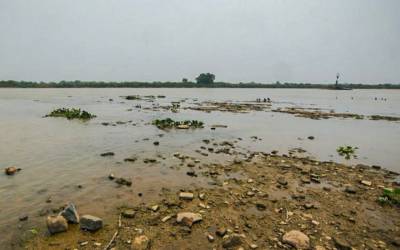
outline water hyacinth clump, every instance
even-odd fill
[[[170,118],[165,118],[167,119],[157,119],[152,122],[152,124],[156,126],[160,129],[177,128],[183,129],[194,128],[202,128],[204,127],[204,123],[201,121],[195,120],[175,121]]]
[[[66,118],[70,120],[72,119],[89,120],[96,117],[96,116],[84,110],[73,108],[70,109],[66,108],[60,108],[52,111],[52,112],[45,116],[46,117],[62,117]]]
[[[346,146],[341,146],[337,148],[337,151],[340,156],[344,156],[346,159],[350,159],[353,155],[354,158],[356,158],[356,149],[358,149],[358,147]]]

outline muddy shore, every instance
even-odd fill
[[[224,165],[188,164],[190,157],[181,157],[183,165],[189,171],[194,171],[198,177],[209,179],[208,186],[198,187],[162,188],[158,198],[129,203],[125,206],[115,210],[115,220],[107,221],[102,229],[94,233],[84,232],[74,225],[66,232],[51,236],[46,233],[32,238],[27,244],[27,249],[103,249],[108,245],[114,234],[119,232],[108,249],[291,249],[294,245],[284,239],[287,232],[297,230],[303,233],[308,239],[308,249],[398,249],[400,245],[400,212],[397,206],[381,204],[377,201],[382,194],[383,188],[395,188],[397,183],[393,181],[398,174],[378,168],[362,165],[348,166],[331,162],[321,162],[302,157],[255,152],[242,157],[236,156],[231,164]],[[201,217],[200,221],[195,220],[177,221],[177,216],[184,211]],[[187,198],[182,192],[193,194]]]

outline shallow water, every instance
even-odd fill
[[[271,151],[278,150],[282,153],[287,153],[289,149],[300,147],[307,150],[306,154],[320,160],[331,160],[351,164],[362,163],[379,166],[400,172],[400,122],[343,119],[313,120],[281,113],[265,112],[235,113],[213,112],[209,113],[186,110],[176,113],[143,109],[154,104],[149,101],[126,101],[120,96],[137,94],[144,95],[166,95],[166,99],[157,99],[154,103],[168,104],[172,101],[187,99],[184,105],[206,100],[219,101],[252,101],[258,98],[270,97],[273,102],[273,108],[293,106],[310,107],[368,115],[375,114],[400,117],[400,90],[364,90],[340,91],[305,89],[0,89],[0,169],[14,165],[24,170],[14,176],[0,175],[0,244],[11,242],[31,228],[43,229],[44,217],[37,215],[41,209],[60,206],[70,200],[75,202],[81,211],[107,217],[107,212],[119,204],[136,201],[138,192],[142,192],[144,197],[157,195],[159,189],[164,186],[202,185],[202,178],[190,178],[178,167],[180,162],[171,156],[176,151],[200,158],[202,162],[226,162],[224,157],[212,155],[205,157],[193,152],[202,145],[202,139],[214,138],[219,141],[243,138],[238,144],[243,150]],[[206,122],[206,129],[164,132],[149,124],[152,120],[167,117],[180,120],[187,119],[197,119]],[[52,110],[61,107],[79,107],[98,116],[89,122],[71,121],[60,118],[42,118]],[[342,145],[358,146],[358,158],[348,161],[337,155],[336,148]],[[117,176],[127,176],[133,179],[132,188],[118,187],[106,178],[111,171]],[[143,158],[156,157],[161,154],[166,159],[156,164],[143,164]],[[123,124],[115,126],[102,126],[102,122],[130,121],[137,125]],[[133,163],[124,163],[123,158],[137,156],[139,161]],[[98,155],[107,151],[114,151],[116,156],[104,158]],[[29,222],[18,222],[18,216],[29,214]],[[223,124],[229,127],[210,130],[211,124]],[[252,140],[250,136],[257,136],[263,140]],[[152,141],[160,141],[160,146],[154,146]],[[135,108],[138,103],[142,104],[142,109]],[[316,140],[307,140],[311,134]],[[45,203],[50,196],[53,202]],[[82,185],[82,190],[76,187]]]

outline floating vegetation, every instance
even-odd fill
[[[393,188],[395,189],[389,188],[385,188],[383,191],[383,195],[378,198],[378,202],[382,204],[399,205],[400,205],[400,188]]]
[[[353,158],[356,158],[355,152],[356,154],[356,149],[358,149],[358,147],[346,146],[341,146],[337,148],[337,151],[340,156],[344,156],[346,159],[350,159],[353,155]]]
[[[170,118],[165,118],[167,119],[157,119],[152,122],[152,124],[156,126],[160,129],[165,129],[174,128],[181,129],[198,128],[202,128],[204,127],[204,123],[201,121],[195,120],[175,121]]]
[[[88,120],[96,117],[96,116],[84,110],[72,108],[73,109],[64,108],[61,108],[54,110],[49,114],[44,117],[63,117],[69,119],[69,120],[73,119]]]

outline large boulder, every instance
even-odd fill
[[[83,215],[80,219],[80,228],[84,230],[91,231],[96,231],[102,228],[103,224],[103,223],[102,219],[91,215]]]
[[[68,225],[67,221],[63,216],[59,215],[55,216],[48,216],[46,222],[48,230],[51,233],[49,234],[54,234],[67,231],[68,229]]]
[[[297,230],[293,230],[284,234],[282,240],[283,242],[288,244],[296,248],[297,249],[309,249],[310,247],[310,241],[308,236],[301,232]]]
[[[73,203],[69,203],[67,206],[60,214],[62,216],[70,223],[77,224],[79,224],[80,218],[79,220],[79,215],[74,204]]]

